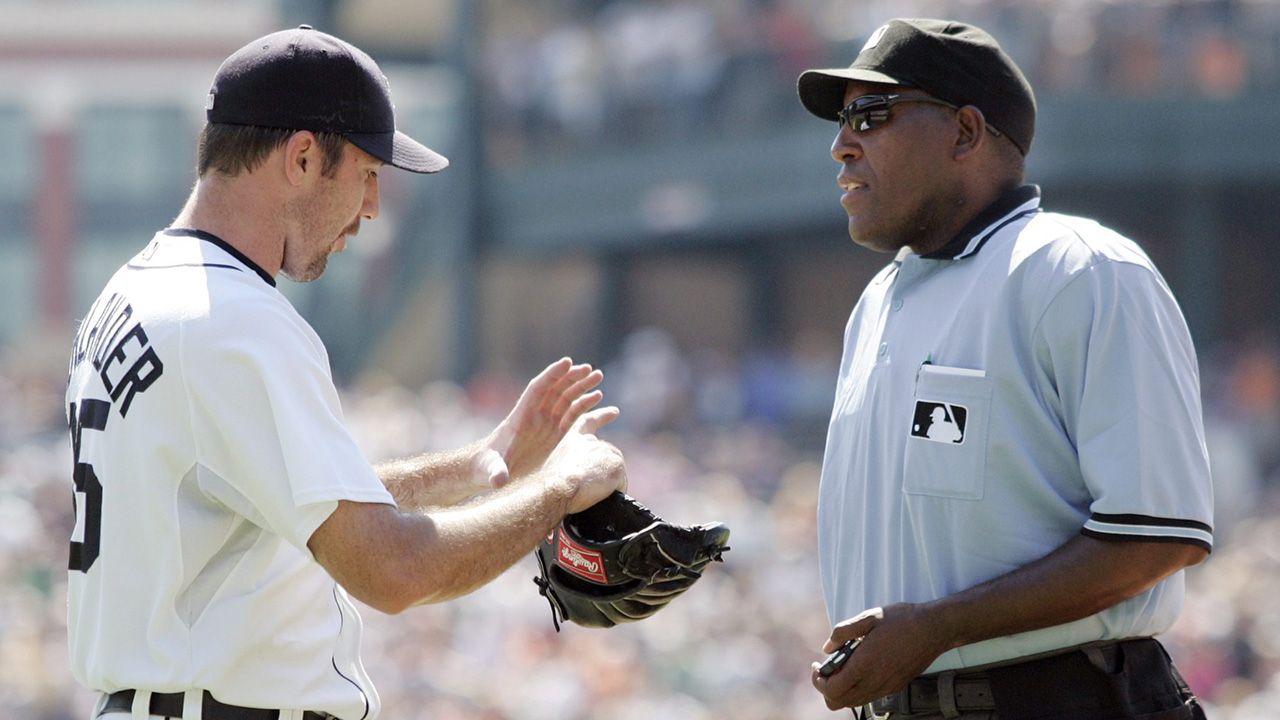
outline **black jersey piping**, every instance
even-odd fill
[[[214,263],[181,263],[166,265],[142,265],[130,263],[126,267],[135,270],[170,269],[174,268],[193,267],[205,267],[234,270],[238,272],[243,272],[242,268],[234,265]]]
[[[275,279],[257,264],[251,260],[239,250],[222,239],[208,232],[192,228],[170,228],[163,230],[163,234],[174,237],[193,237],[213,244],[226,252],[251,269],[273,288],[277,285]],[[209,265],[215,267],[227,267],[216,265]]]
[[[1008,218],[993,228],[976,243],[972,250],[957,256],[957,259],[978,253],[987,241],[1002,229],[1008,225],[1020,219],[1040,212],[1040,208],[1031,208]]]
[[[338,667],[336,661],[336,656],[331,656],[331,663],[334,670],[341,678],[351,684],[359,693],[365,707],[364,712],[359,720],[364,720],[368,717],[370,710],[370,703],[367,695],[363,689],[356,681],[342,673]],[[346,618],[337,595],[338,590],[336,584],[333,590],[333,597],[338,610],[340,624],[339,635],[346,622]]]
[[[956,259],[976,253],[994,233],[1009,223],[1032,212],[1038,212],[1038,208],[1026,211],[1010,218],[1004,217],[1029,201],[1039,198],[1041,194],[1040,188],[1033,184],[1019,186],[1004,193],[995,202],[985,208],[944,246],[936,251],[920,256],[925,259]],[[974,238],[985,233],[985,235],[970,252],[965,251]],[[990,227],[997,222],[1001,223],[995,228]]]

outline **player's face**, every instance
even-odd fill
[[[833,158],[842,165],[837,181],[843,193],[840,201],[848,216],[848,233],[856,243],[877,251],[895,252],[906,246],[921,254],[939,248],[950,239],[955,217],[964,204],[963,187],[951,172],[952,149],[947,131],[954,111],[946,107],[924,102],[903,102],[888,109],[888,122],[858,132],[849,123],[842,124],[831,150]],[[875,94],[924,95],[917,89],[850,81],[843,100],[847,104],[859,97]]]
[[[293,212],[293,231],[286,237],[282,273],[295,282],[307,282],[317,279],[326,269],[329,256],[346,248],[346,236],[356,236],[362,219],[374,220],[378,215],[380,207],[378,172],[384,163],[348,142],[334,177],[319,177],[310,193],[298,199]]]

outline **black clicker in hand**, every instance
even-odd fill
[[[861,638],[846,642],[826,659],[819,669],[819,675],[823,677],[828,677],[836,672],[845,664],[861,641]]]

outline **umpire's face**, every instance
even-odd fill
[[[378,217],[380,209],[378,172],[384,163],[347,141],[341,161],[331,176],[320,175],[314,178],[307,191],[291,204],[292,231],[286,239],[282,267],[283,274],[296,282],[309,282],[319,277],[326,269],[328,256],[346,248],[346,236],[356,236],[362,219],[374,220]]]
[[[877,251],[895,252],[904,247],[921,254],[937,249],[949,240],[955,217],[965,204],[965,193],[954,168],[954,109],[927,102],[900,102],[887,107],[887,121],[867,124],[842,122],[830,152],[841,167],[837,182],[843,192],[840,201],[847,214],[849,235],[856,243]],[[858,98],[870,95],[928,95],[914,88],[849,81],[844,98],[846,106]]]

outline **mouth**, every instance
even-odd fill
[[[343,230],[334,241],[331,253],[340,253],[347,247],[347,237],[358,235],[359,227],[357,223]]]
[[[840,188],[844,193],[841,198],[841,202],[844,203],[852,197],[868,189],[869,186],[864,182],[852,178],[842,174],[836,179]]]

